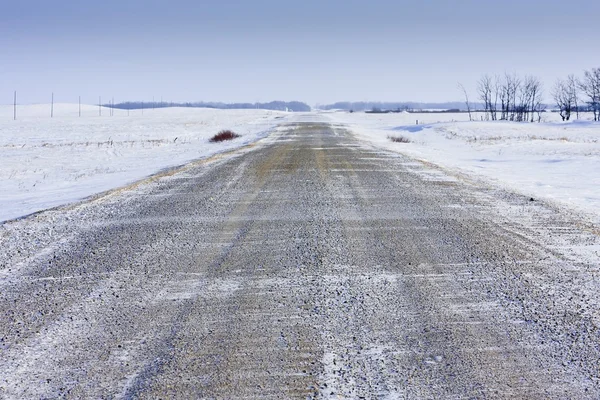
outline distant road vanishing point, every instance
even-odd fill
[[[428,163],[378,149],[356,139],[346,127],[329,123],[324,115],[306,114],[285,122],[268,139],[248,147],[201,161],[81,204],[50,211],[14,223],[4,231],[23,240],[0,256],[0,399],[65,398],[376,399],[533,399],[600,398],[600,324],[597,262],[574,261],[570,250],[582,245],[599,246],[598,235],[545,204],[444,171]]]

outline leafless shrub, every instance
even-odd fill
[[[214,143],[223,141],[230,140],[240,137],[241,135],[237,134],[230,130],[222,130],[211,138],[210,141]]]
[[[411,143],[410,139],[407,138],[403,136],[388,136],[388,140],[389,138],[392,142],[401,143]]]

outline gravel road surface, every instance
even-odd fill
[[[427,163],[377,149],[355,139],[350,131],[308,114],[284,123],[263,143],[186,166],[86,202],[3,224],[0,233],[0,398],[194,398],[469,399],[480,398],[535,399],[600,398],[600,243],[598,229],[552,206],[445,171]]]

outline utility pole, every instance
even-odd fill
[[[101,116],[101,96],[99,96],[99,116]]]
[[[51,118],[53,118],[53,107],[54,97],[54,93],[52,93],[51,108]]]
[[[79,117],[81,117],[81,97],[80,95],[78,100],[79,108]]]
[[[16,105],[17,107],[17,91],[15,91],[14,94],[14,120],[16,120],[17,116]]]

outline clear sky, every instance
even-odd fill
[[[49,102],[52,91],[57,102],[76,102],[80,94],[84,103],[96,103],[99,96],[117,101],[163,99],[171,101],[240,101],[301,100],[313,105],[345,100],[360,101],[445,101],[462,99],[456,83],[462,82],[475,98],[475,82],[483,73],[500,74],[506,72],[537,75],[543,81],[548,92],[556,78],[600,66],[600,0],[526,0],[420,0],[343,1],[237,0],[143,0],[17,0],[3,3],[0,13],[0,104],[9,104],[16,89],[21,103]]]

